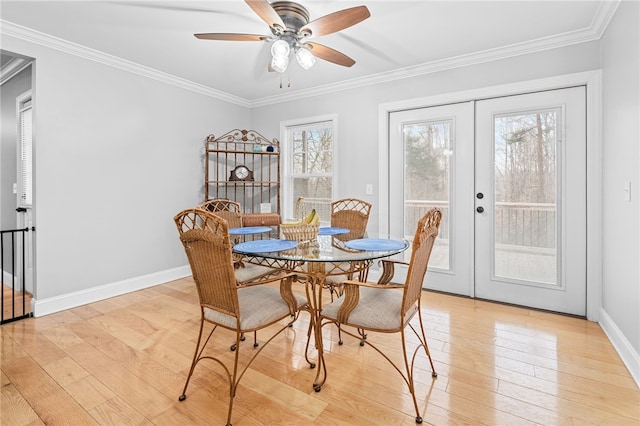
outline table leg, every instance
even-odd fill
[[[326,365],[324,359],[324,354],[322,332],[322,326],[320,318],[320,312],[322,308],[322,294],[324,286],[326,282],[326,264],[323,262],[309,262],[307,265],[307,274],[306,291],[310,306],[310,327],[308,333],[307,345],[305,351],[305,356],[312,369],[315,365],[310,362],[307,355],[312,328],[316,348],[318,353],[318,359],[317,363],[318,369],[313,383],[313,387],[316,392],[319,392],[326,381],[327,377]],[[357,273],[358,277],[361,281],[366,281],[369,268],[372,262],[369,259],[364,261],[355,261],[351,263],[350,272]],[[360,331],[363,340],[367,338],[364,332]],[[362,340],[361,345],[365,344]]]
[[[309,336],[310,337],[312,327],[315,346],[318,353],[317,365],[318,369],[313,383],[313,387],[316,392],[320,391],[322,386],[325,382],[327,373],[323,353],[323,349],[322,332],[320,320],[320,312],[322,308],[322,291],[325,280],[325,264],[322,262],[309,262],[307,265],[307,278],[306,289],[307,295],[310,305],[310,323]],[[309,338],[307,344],[307,350],[309,343]]]
[[[312,332],[314,337],[314,343],[316,339],[315,336],[316,311],[314,301],[315,299],[313,295],[314,291],[313,292],[314,286],[310,282],[311,278],[307,276],[305,279],[305,287],[306,295],[309,306],[309,313],[310,317],[309,322],[309,327],[307,333],[307,340],[305,348],[305,358],[307,362],[312,369],[316,367],[316,363],[310,360],[309,355],[309,348],[311,340]]]

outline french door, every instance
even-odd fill
[[[424,287],[492,300],[579,315],[586,314],[586,140],[585,87],[578,87],[391,113],[390,119],[390,233],[411,238],[418,218],[430,207],[441,207],[444,217]]]
[[[474,106],[473,101],[443,106],[409,110],[391,114],[389,121],[391,130],[389,151],[390,187],[389,230],[391,235],[412,239],[419,219],[428,210],[433,207],[441,208],[443,214],[438,237],[435,242],[430,261],[430,271],[427,275],[425,286],[430,289],[468,295],[473,295],[473,214],[473,188],[474,136],[473,122]],[[400,280],[406,271],[399,267]]]

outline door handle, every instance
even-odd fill
[[[484,196],[483,193],[479,192],[480,193],[477,193],[476,197],[479,199],[483,199]]]
[[[478,206],[476,209],[476,210],[478,213],[482,213],[484,212],[484,208],[482,206]]]
[[[28,210],[24,207],[18,207],[17,209],[16,207],[16,212],[25,212]]]

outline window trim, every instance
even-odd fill
[[[33,103],[32,90],[29,90],[16,97],[17,135],[17,185],[16,202],[18,207],[32,208],[33,202]],[[28,113],[29,119],[28,128],[29,134],[29,138],[25,140],[23,116]]]
[[[315,123],[330,122],[333,128],[332,159],[332,174],[318,174],[318,176],[332,176],[332,199],[336,198],[338,183],[338,178],[336,157],[338,141],[338,115],[334,113],[283,121],[280,124],[281,173],[281,196],[282,204],[281,209],[283,218],[294,217],[295,206],[291,196],[293,176],[291,170],[291,159],[292,155],[291,146],[288,139],[289,129],[292,127],[300,127],[311,126]]]

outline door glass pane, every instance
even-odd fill
[[[452,120],[443,120],[408,124],[403,125],[404,149],[404,234],[406,239],[411,240],[415,233],[418,220],[432,207],[439,207],[443,214],[439,230],[439,235],[435,242],[429,263],[430,268],[435,268],[448,270],[450,266],[450,248],[449,243],[450,225],[450,175],[451,171],[450,162],[452,150],[452,134],[453,124]]]
[[[558,174],[557,119],[559,115],[557,110],[544,110],[529,113],[497,116],[494,121],[495,137],[495,189],[494,276],[521,281],[557,284],[557,207],[558,191],[556,178]]]

